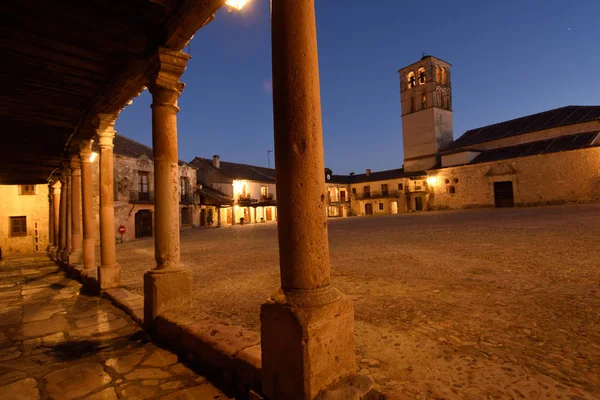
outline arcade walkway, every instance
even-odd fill
[[[55,399],[60,400],[81,399],[108,400],[120,398],[135,399],[228,399],[223,393],[177,360],[177,356],[152,344],[138,326],[122,311],[105,299],[80,293],[81,284],[69,278],[44,254],[9,258],[0,262],[0,399]]]

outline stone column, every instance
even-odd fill
[[[264,394],[270,399],[312,399],[326,386],[355,372],[354,331],[354,315],[352,302],[330,284],[330,275],[327,224],[325,212],[326,201],[319,79],[314,0],[271,0],[273,91],[276,168],[276,195],[279,211],[277,215],[281,281],[281,289],[270,297],[261,307],[262,382]]]
[[[81,173],[82,187],[82,206],[83,246],[83,274],[87,277],[96,278],[94,235],[94,230],[95,226],[93,205],[92,182],[92,163],[90,159],[92,154],[92,146],[93,140],[89,140],[83,146],[80,152]]]
[[[254,210],[254,221],[252,222],[256,223],[258,222],[257,219],[257,208],[255,205]]]
[[[98,280],[100,285],[100,289],[108,289],[120,286],[120,265],[117,263],[116,254],[114,212],[114,177],[113,154],[113,142],[115,135],[114,125],[118,114],[99,114],[94,121],[100,149],[100,178],[99,182],[100,190],[100,222],[101,256],[101,264],[98,270]]]
[[[72,265],[81,263],[83,255],[82,250],[81,219],[81,165],[78,155],[73,155],[70,160],[71,172],[71,244],[71,252],[69,256],[69,264]]]
[[[71,249],[71,211],[72,207],[71,200],[71,175],[70,162],[67,161],[63,169],[65,176],[65,185],[66,193],[64,193],[65,201],[65,241],[61,259],[62,263],[68,266],[69,262],[69,256]]]
[[[221,207],[218,207],[216,208],[217,212],[217,226],[220,227],[221,225]]]
[[[178,98],[185,85],[178,80],[185,68],[189,55],[182,52],[161,48],[151,61],[149,79],[149,89],[153,99],[152,108],[152,127],[154,162],[155,218],[155,250],[156,268],[144,274],[144,326],[150,329],[155,318],[165,311],[186,307],[192,299],[191,293],[192,279],[190,271],[183,269],[180,263],[180,242],[179,201],[178,184],[179,180],[178,165],[177,126]]]
[[[59,242],[59,229],[60,221],[59,219],[60,207],[61,187],[60,180],[55,178],[55,181],[52,187],[53,187],[52,196],[53,194],[53,217],[54,225],[53,223],[54,230],[53,239],[52,254],[51,256],[53,260],[57,259],[58,250]]]
[[[51,256],[54,243],[54,218],[53,195],[53,186],[49,181],[48,188],[48,193],[49,215],[49,223],[48,242],[48,246],[47,250],[49,255]]]
[[[61,186],[59,210],[59,233],[57,255],[57,259],[60,263],[64,263],[64,253],[67,246],[66,240],[67,236],[67,220],[66,216],[67,210],[67,199],[68,195],[67,180],[67,171],[63,168],[61,172],[61,178],[60,176]]]

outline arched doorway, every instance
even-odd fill
[[[373,205],[369,203],[368,203],[366,204],[365,205],[365,214],[368,215],[373,215]]]
[[[148,237],[152,237],[152,213],[148,210],[139,210],[135,215],[135,237],[137,238]]]

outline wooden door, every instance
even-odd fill
[[[422,211],[423,209],[423,204],[422,197],[418,196],[416,197],[415,198],[415,207],[416,211]]]
[[[227,210],[227,224],[231,225],[232,223],[232,210],[233,209],[229,208]]]
[[[267,221],[271,221],[272,219],[272,211],[271,207],[267,207],[266,210],[266,219]]]
[[[494,182],[494,198],[496,207],[514,207],[514,198],[513,185],[512,181],[502,181],[498,182]]]
[[[136,213],[135,218],[135,237],[137,238],[148,237],[152,237],[152,213],[148,210],[141,210]]]
[[[368,203],[366,204],[365,205],[365,214],[368,215],[373,215],[373,205],[369,203]]]

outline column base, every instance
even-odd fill
[[[332,286],[320,289],[303,291],[286,294],[280,291],[271,296],[261,307],[262,386],[264,394],[271,399],[312,399],[325,387],[355,372],[354,319],[353,302]]]
[[[83,254],[82,250],[77,250],[71,252],[68,257],[68,264],[71,265],[79,264],[83,262]]]
[[[179,268],[166,268],[150,270],[144,274],[144,328],[151,328],[155,318],[166,311],[174,310],[183,308],[189,305],[192,301],[192,275],[190,271]]]
[[[101,290],[104,290],[114,288],[120,286],[120,264],[116,263],[112,265],[101,265],[98,269],[98,279]]]
[[[56,246],[52,246],[50,249],[50,258],[55,261],[57,260],[57,254],[58,248]]]

